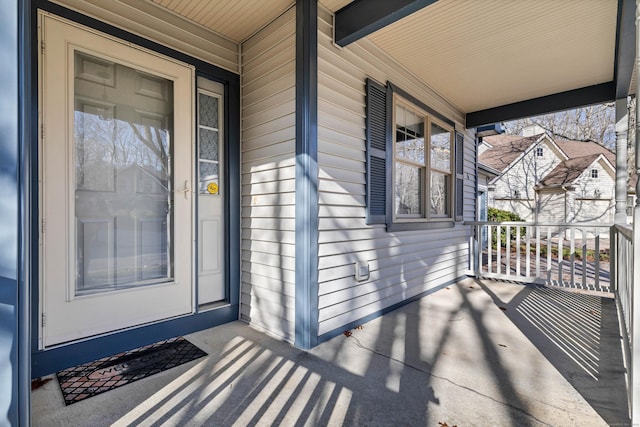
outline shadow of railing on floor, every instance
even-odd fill
[[[486,291],[505,314],[527,337],[600,415],[610,425],[626,425],[630,423],[626,392],[625,372],[615,300],[598,296],[575,293],[532,284],[526,286],[509,302],[502,301],[492,289],[489,281],[477,280],[478,284]]]

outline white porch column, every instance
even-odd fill
[[[617,99],[615,104],[616,114],[616,123],[615,127],[616,135],[616,163],[615,210],[614,222],[617,224],[627,224],[627,184],[628,176],[627,163],[628,117],[628,105],[627,98]]]

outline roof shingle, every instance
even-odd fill
[[[595,142],[589,141],[576,141],[554,136],[553,141],[565,154],[572,162],[561,164],[542,180],[540,184],[546,186],[564,185],[571,182],[601,154],[605,157],[615,169],[616,163],[616,154],[607,148]],[[527,137],[516,135],[501,134],[483,138],[491,147],[478,156],[478,162],[503,173],[506,168],[534,143],[538,141],[543,134],[539,134]],[[638,177],[630,170],[630,177],[629,183],[632,193],[635,189]],[[584,168],[578,172],[577,168],[582,166]],[[587,158],[593,159],[590,163]]]
[[[573,183],[582,173],[586,169],[594,163],[599,158],[601,154],[593,154],[576,158],[571,158],[562,162],[541,180],[539,184],[540,187],[559,187]]]
[[[483,139],[493,147],[480,154],[478,158],[479,162],[499,171],[503,172],[515,159],[540,138],[542,134],[528,137],[524,137],[517,135],[512,135],[502,134],[483,138]]]
[[[556,137],[558,138],[554,138],[554,142],[564,151],[568,158],[573,158],[596,154],[603,154],[611,164],[615,167],[616,161],[616,154],[605,147],[595,142],[575,141]]]

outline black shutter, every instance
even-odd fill
[[[367,177],[366,199],[368,224],[386,224],[386,218],[386,151],[387,119],[387,94],[386,87],[368,78],[366,84],[366,135],[367,163],[366,167]]]
[[[464,144],[464,138],[463,134],[456,132],[455,135],[455,221],[464,221]]]

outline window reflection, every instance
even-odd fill
[[[437,123],[435,118],[417,109],[413,109],[404,102],[397,102],[395,107],[394,174],[395,215],[400,218],[449,218],[451,214],[452,142],[453,130]]]
[[[76,274],[76,293],[80,295],[151,284],[169,280],[172,276],[171,232],[172,228],[172,150],[173,86],[171,81],[153,76],[129,67],[76,51],[75,60],[74,160],[75,164]]]

